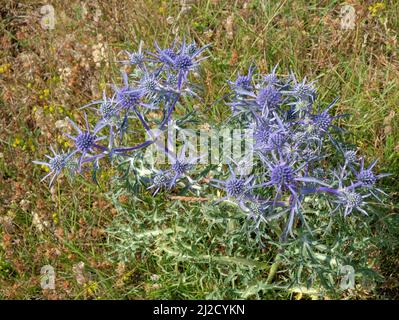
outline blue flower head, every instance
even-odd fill
[[[172,172],[168,170],[164,171],[165,170],[159,170],[154,176],[152,179],[152,185],[147,189],[155,189],[153,195],[155,195],[163,188],[169,188],[171,184],[173,177],[173,176]]]
[[[73,126],[78,133],[77,136],[72,136],[66,133],[65,135],[73,141],[75,145],[75,149],[72,154],[78,153],[82,153],[79,162],[79,169],[80,169],[82,162],[86,155],[93,153],[95,150],[104,152],[108,149],[104,147],[97,144],[98,141],[108,138],[105,136],[97,137],[97,133],[102,129],[100,128],[95,128],[93,132],[90,129],[90,128],[86,113],[84,115],[86,127],[85,130],[81,130],[69,117],[68,119],[69,123]],[[94,160],[94,159],[104,155],[98,154],[90,158],[90,160]]]
[[[122,72],[122,79],[123,77],[124,86],[120,88],[114,87],[115,93],[115,103],[118,108],[127,111],[131,111],[138,107],[141,103],[141,98],[143,94],[141,90],[133,88],[129,85],[128,77],[126,72]]]
[[[355,210],[356,210],[364,214],[364,215],[368,215],[368,214],[362,207],[367,204],[364,200],[364,198],[368,197],[368,195],[364,196],[354,191],[346,189],[343,189],[339,194],[336,200],[335,201],[338,205],[344,207],[344,217],[348,216],[349,215]]]
[[[49,168],[49,173],[44,177],[43,177],[41,181],[43,181],[49,177],[52,176],[50,180],[49,185],[50,186],[53,184],[54,180],[62,171],[67,165],[67,161],[68,159],[71,155],[63,152],[59,153],[55,152],[55,151],[51,145],[50,148],[51,152],[52,150],[53,156],[46,155],[44,156],[50,160],[48,162],[40,161],[34,161],[32,162],[39,165],[43,165]]]
[[[229,166],[230,176],[227,180],[210,179],[214,186],[225,191],[227,195],[218,201],[222,201],[229,198],[236,199],[241,205],[243,200],[248,197],[252,189],[252,185],[254,176],[245,177],[236,175],[234,171],[230,164]]]
[[[141,41],[140,41],[138,50],[133,52],[130,52],[126,50],[124,51],[128,57],[128,60],[119,61],[122,63],[126,65],[136,65],[143,66],[143,65],[146,60],[144,53],[142,51],[143,42]]]
[[[255,68],[254,66],[251,66],[248,71],[249,72],[245,75],[241,75],[239,74],[234,82],[228,81],[231,86],[233,90],[236,90],[236,93],[239,94],[241,90],[247,91],[251,91],[253,89],[252,84],[252,80],[253,72]]]
[[[264,88],[260,89],[258,94],[256,98],[256,100],[263,113],[265,109],[269,110],[278,107],[281,101],[282,97],[279,91],[274,86],[270,85],[269,85]]]

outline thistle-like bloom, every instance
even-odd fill
[[[378,175],[374,174],[373,169],[377,162],[377,160],[373,161],[366,169],[364,166],[364,158],[361,158],[360,164],[360,168],[359,172],[355,173],[356,175],[356,182],[351,185],[348,189],[353,190],[359,187],[367,188],[372,195],[378,200],[381,201],[376,192],[386,195],[387,194],[375,186],[378,179],[385,177],[390,176],[390,174],[383,173]]]
[[[216,187],[225,191],[227,195],[216,202],[220,202],[230,198],[237,200],[240,205],[242,205],[243,201],[249,194],[252,189],[252,185],[254,176],[245,177],[243,176],[237,176],[231,166],[229,164],[230,177],[226,180],[211,179],[212,184]]]
[[[262,152],[269,149],[269,139],[271,132],[270,124],[264,120],[263,119],[259,119],[256,123],[252,123],[251,126],[252,132],[252,136],[254,140],[254,150]]]
[[[115,104],[118,108],[120,110],[128,111],[132,111],[140,105],[141,105],[141,98],[143,94],[142,90],[133,88],[129,85],[128,77],[126,72],[122,72],[122,75],[124,86],[120,88],[114,86],[115,96]]]
[[[153,43],[157,53],[153,53],[149,52],[149,56],[150,55],[155,58],[150,61],[156,62],[160,62],[169,67],[173,65],[173,60],[176,58],[177,54],[175,51],[175,42],[177,41],[174,41],[171,47],[165,48],[166,49],[161,49],[161,48],[157,42]]]
[[[41,182],[45,180],[47,178],[51,176],[52,176],[49,183],[50,188],[53,183],[54,179],[58,176],[67,165],[68,158],[72,155],[63,152],[59,154],[55,152],[52,146],[50,146],[50,149],[53,154],[53,156],[46,155],[44,156],[50,160],[48,162],[40,161],[34,161],[32,162],[39,165],[43,165],[49,168],[49,172],[46,176],[41,179]]]
[[[267,222],[267,219],[265,218],[267,210],[270,208],[270,201],[266,200],[263,201],[256,197],[255,198],[244,201],[242,201],[241,207],[243,211],[247,214],[247,218],[248,220],[252,220],[255,224],[255,230],[259,228],[259,225],[263,222]]]
[[[119,112],[118,114],[117,104],[115,101],[115,95],[111,97],[112,98],[107,97],[105,90],[103,92],[103,96],[101,100],[95,100],[79,109],[90,108],[96,112],[100,119],[96,122],[95,128],[102,128],[106,126],[114,127],[116,123],[115,119],[119,118]],[[92,107],[97,106],[99,107]]]
[[[368,168],[364,168],[364,158],[362,158],[361,161],[361,165],[359,173],[356,175],[357,181],[361,183],[361,186],[367,187],[371,187],[375,185],[376,182],[379,177],[383,177],[385,175],[375,175],[372,170],[375,165],[378,161],[376,159]]]
[[[86,113],[84,115],[86,127],[83,132],[69,117],[68,120],[78,133],[75,137],[65,133],[65,135],[73,141],[75,145],[75,150],[70,154],[72,155],[79,152],[81,155],[79,161],[79,172],[81,167],[82,162],[86,155],[93,153],[95,149],[99,150],[103,152],[107,151],[108,149],[104,147],[97,144],[98,141],[108,138],[105,136],[97,137],[97,133],[103,128],[100,127],[96,128],[91,132]],[[93,156],[85,160],[94,160],[99,157],[103,157],[105,154],[98,154]]]
[[[276,73],[276,72],[278,65],[277,65],[273,68],[272,72],[264,76],[263,75],[263,80],[264,84],[268,85],[275,86],[279,84],[279,79]]]
[[[353,164],[357,163],[358,159],[357,158],[356,151],[354,150],[348,150],[344,152],[344,157],[346,162],[347,160],[348,164]]]
[[[291,76],[293,83],[291,90],[287,91],[299,100],[309,100],[313,102],[316,98],[316,90],[314,86],[314,81],[309,83],[307,83],[307,81],[306,77],[300,82],[298,81],[293,73],[291,73]]]
[[[142,51],[143,42],[141,41],[140,41],[138,50],[133,52],[130,52],[126,50],[124,51],[128,57],[128,60],[119,61],[123,64],[128,65],[139,65],[141,68],[146,60],[145,56]]]
[[[150,73],[146,72],[147,73],[144,73],[139,82],[139,87],[143,95],[148,96],[146,97],[152,98],[158,94],[160,90],[160,87],[158,78],[159,72],[154,73]]]
[[[173,69],[177,71],[178,87],[179,91],[182,87],[182,83],[186,82],[187,78],[189,72],[198,68],[200,62],[208,57],[197,58],[208,46],[208,45],[202,47],[198,49],[194,52],[190,53],[186,46],[185,40],[183,39],[179,52],[173,59],[166,56],[164,57],[169,58],[169,62],[170,62]]]
[[[179,178],[185,177],[191,182],[192,182],[191,178],[187,175],[189,171],[193,169],[194,165],[202,158],[206,155],[198,156],[193,156],[191,153],[189,157],[186,156],[186,152],[188,145],[186,142],[181,149],[178,155],[174,154],[172,151],[168,150],[166,154],[171,162],[170,170],[167,170],[171,173],[172,177],[170,181],[169,188],[172,188],[176,183]]]
[[[248,69],[248,73],[245,75],[241,75],[239,74],[234,82],[230,81],[228,81],[228,82],[233,90],[238,94],[244,90],[245,91],[250,91],[253,89],[252,84],[252,80],[253,72],[255,68],[256,67],[252,66]]]
[[[334,99],[332,103],[331,103],[322,111],[321,111],[319,106],[318,110],[319,109],[317,114],[313,115],[312,116],[313,123],[319,131],[323,133],[327,132],[330,127],[333,120],[337,118],[339,118],[345,116],[345,115],[332,116],[328,113],[338,100],[338,98]]]
[[[263,163],[267,166],[268,170],[269,181],[260,184],[254,187],[264,187],[273,186],[277,188],[275,200],[279,198],[284,191],[289,191],[296,198],[302,183],[309,184],[318,184],[328,186],[327,184],[313,177],[306,175],[303,169],[308,164],[305,162],[297,165],[295,158],[290,159],[288,154],[287,158],[278,159],[274,151],[272,151],[270,158],[264,155],[259,156]]]
[[[173,173],[168,170],[166,171],[161,170],[157,171],[152,180],[152,185],[146,189],[155,189],[153,195],[156,195],[162,188],[166,188],[170,187],[172,179],[173,179]]]
[[[259,90],[256,100],[257,104],[258,104],[262,111],[263,114],[267,110],[265,109],[270,110],[274,109],[279,106],[282,98],[281,94],[273,85],[269,85]]]
[[[370,195],[362,195],[351,190],[346,189],[342,189],[344,190],[341,190],[337,198],[334,202],[338,204],[338,208],[340,207],[344,207],[344,217],[346,217],[351,214],[354,210],[356,210],[364,214],[364,215],[368,215],[368,214],[362,207],[366,205],[367,203],[363,200],[369,196]]]
[[[292,106],[292,107],[290,110],[291,114],[300,117],[306,116],[311,114],[313,104],[307,100],[304,100],[300,99],[289,103],[286,104]]]

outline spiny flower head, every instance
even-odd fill
[[[276,131],[271,133],[268,138],[268,144],[269,148],[273,149],[274,148],[281,148],[287,139],[287,137],[285,133],[280,131]]]
[[[256,98],[256,101],[261,108],[275,108],[280,104],[281,100],[281,95],[279,91],[273,86],[272,85],[268,85],[267,87],[260,89],[258,94]]]
[[[49,160],[49,164],[50,170],[59,172],[60,171],[64,168],[66,160],[66,159],[65,155],[61,154],[59,155],[55,155],[54,157]]]
[[[249,91],[252,90],[252,77],[254,69],[254,66],[251,66],[249,69],[247,74],[245,75],[241,75],[239,74],[234,82],[229,81],[229,83],[232,87],[232,88],[236,90],[239,95],[241,90]]]
[[[349,215],[354,211],[352,210],[357,210],[366,215],[368,215],[368,213],[361,207],[365,204],[364,200],[364,196],[354,191],[346,189],[343,189],[339,194],[337,202],[345,208],[344,213],[345,217]]]
[[[334,118],[327,113],[328,112],[324,112],[320,114],[314,116],[314,122],[316,126],[324,132],[328,130],[333,119]]]
[[[111,118],[115,113],[115,107],[113,103],[111,102],[106,101],[102,103],[101,103],[99,107],[100,114],[102,115],[102,118],[107,119]]]
[[[314,101],[316,97],[316,90],[313,85],[314,84],[313,82],[307,83],[307,79],[305,78],[300,82],[297,80],[294,74],[291,75],[294,83],[291,90],[292,95],[298,99],[303,100],[309,100]]]
[[[245,190],[245,180],[240,178],[234,177],[232,177],[226,181],[226,185],[225,186],[228,196],[233,197],[239,197],[243,195]]]
[[[142,90],[143,94],[152,95],[156,94],[158,91],[159,85],[156,74],[144,74],[142,78],[140,80],[140,87]]]
[[[48,162],[42,161],[34,161],[32,162],[36,164],[45,166],[49,168],[49,173],[40,181],[44,181],[47,177],[52,176],[51,180],[50,178],[49,186],[51,186],[54,180],[62,171],[66,166],[68,161],[67,161],[70,156],[69,154],[63,152],[59,153],[55,152],[55,151],[51,145],[50,148],[53,154],[53,156],[46,155],[45,157],[49,159]]]
[[[155,58],[157,59],[155,60],[151,60],[155,62],[157,61],[162,63],[168,66],[173,65],[173,61],[177,55],[175,51],[175,41],[174,41],[171,47],[169,47],[162,49],[156,41],[154,45],[156,50],[156,53],[150,53],[152,52],[148,53]]]
[[[93,147],[97,137],[96,136],[96,135],[91,133],[88,131],[84,131],[79,133],[75,140],[76,145],[79,151],[83,152],[87,152]]]
[[[223,190],[226,192],[226,196],[219,200],[221,201],[225,199],[234,199],[238,201],[242,205],[245,200],[248,196],[252,188],[252,183],[255,176],[246,176],[236,175],[230,164],[229,165],[230,176],[225,180],[211,179],[211,183],[215,183],[214,186]],[[233,163],[237,164],[236,163],[233,159]]]
[[[272,169],[271,174],[271,180],[272,184],[279,185],[288,185],[294,182],[295,175],[295,171],[286,163],[282,163],[277,165]]]
[[[174,60],[174,68],[179,71],[186,72],[193,66],[193,62],[190,56],[186,54],[179,54]]]
[[[138,50],[133,52],[130,52],[126,50],[124,51],[128,57],[128,60],[120,61],[124,64],[129,65],[137,65],[142,66],[146,60],[144,55],[142,51],[143,42],[141,41],[140,41]]]
[[[276,73],[277,68],[277,64],[273,69],[272,72],[263,76],[263,80],[265,84],[275,86],[273,85],[277,85],[279,82],[279,78]]]
[[[167,186],[170,181],[171,177],[170,173],[162,171],[156,174],[153,179],[153,184],[158,187],[165,186]]]
[[[383,173],[378,175],[374,174],[373,169],[377,162],[377,160],[373,161],[369,166],[369,167],[365,168],[364,163],[364,158],[361,158],[360,165],[360,169],[358,173],[356,175],[357,182],[360,186],[370,188],[374,187],[378,179],[384,177],[391,175],[389,174]],[[380,190],[376,188],[377,191],[381,191]]]
[[[189,163],[187,163],[183,161],[177,160],[171,165],[171,169],[179,176],[184,174],[193,166]]]
[[[357,158],[356,151],[352,150],[349,150],[344,153],[344,157],[347,162],[351,164],[357,162]]]
[[[361,182],[362,186],[372,186],[376,183],[377,179],[377,178],[374,173],[369,169],[365,169],[367,170],[362,170],[358,173],[356,177],[359,182]]]
[[[299,100],[289,104],[291,104],[294,106],[293,111],[296,114],[307,114],[311,112],[312,106],[312,104],[308,102],[310,101],[299,99],[301,100]]]
[[[158,170],[152,179],[152,185],[147,189],[155,189],[154,191],[154,195],[158,193],[161,188],[166,188],[170,187],[171,182],[173,178],[173,174],[169,171],[162,170]]]
[[[118,92],[117,99],[122,108],[122,109],[127,110],[132,109],[138,106],[140,101],[141,95],[139,91],[130,89],[131,88],[125,88]]]

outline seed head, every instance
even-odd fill
[[[274,167],[271,174],[271,180],[273,184],[287,185],[293,182],[294,180],[294,171],[289,165],[285,164],[281,164]]]
[[[50,170],[53,171],[58,172],[62,170],[65,166],[65,155],[55,155],[54,158],[50,159],[49,164]]]
[[[357,162],[357,158],[356,151],[350,150],[348,151],[346,151],[344,155],[345,159],[349,162],[347,163],[355,163]]]
[[[272,86],[268,86],[260,90],[256,99],[257,104],[262,107],[266,106],[272,108],[273,108],[277,107],[280,103],[281,99],[281,95],[279,91]]]
[[[361,206],[363,202],[363,199],[361,195],[355,192],[347,190],[345,190],[341,193],[340,198],[341,202],[342,201],[345,206],[351,209],[356,208]]]
[[[76,145],[79,151],[83,152],[87,152],[94,144],[96,137],[96,136],[91,134],[91,133],[86,131],[79,134],[76,138]]]
[[[177,70],[184,71],[188,71],[193,64],[193,62],[190,56],[183,54],[181,54],[176,57],[174,61],[174,65]]]
[[[233,197],[238,197],[242,196],[245,190],[245,183],[244,179],[234,178],[230,178],[232,179],[227,180],[225,185],[228,196]]]
[[[368,187],[373,186],[376,182],[377,179],[372,170],[368,169],[360,171],[357,175],[357,180],[363,184],[361,185]]]

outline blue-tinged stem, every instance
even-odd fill
[[[325,187],[320,187],[318,188],[317,188],[316,192],[323,192],[330,193],[336,195],[338,195],[340,193],[339,190],[331,188]]]
[[[346,188],[349,190],[351,190],[357,187],[362,186],[362,182],[357,182],[355,183],[354,183],[348,187]]]
[[[144,142],[132,147],[127,147],[117,148],[113,149],[113,152],[126,152],[135,150],[143,148],[155,142],[152,140],[148,140]]]
[[[325,187],[319,187],[317,188],[309,189],[305,189],[301,190],[301,193],[302,195],[314,193],[321,193],[323,192],[332,194],[337,195],[340,193],[338,189],[336,189]]]
[[[161,124],[160,127],[161,132],[164,128],[166,124],[168,124],[171,115],[179,99],[181,94],[180,95],[180,91],[176,96],[172,104],[169,108],[168,112],[165,118]]]

